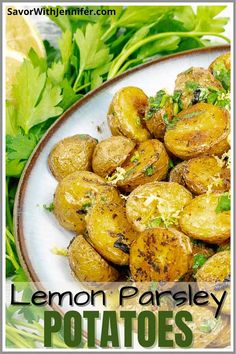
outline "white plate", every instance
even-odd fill
[[[39,282],[52,291],[70,290],[76,292],[81,289],[80,283],[73,278],[66,257],[54,255],[51,250],[55,245],[59,248],[66,248],[74,234],[59,226],[52,213],[48,212],[43,208],[43,204],[51,204],[57,183],[47,167],[47,157],[55,143],[64,138],[78,133],[89,134],[95,138],[101,140],[111,135],[106,120],[107,111],[113,95],[122,87],[131,85],[141,87],[147,95],[154,95],[157,90],[164,88],[172,92],[176,75],[192,66],[206,68],[219,55],[229,50],[227,46],[221,47],[204,49],[187,52],[157,60],[134,69],[108,82],[82,99],[63,115],[61,119],[56,122],[43,138],[34,153],[23,174],[18,191],[17,200],[15,206],[15,227],[19,252],[26,270],[34,282]],[[68,310],[66,303],[62,310]],[[101,127],[101,133],[96,127]]]

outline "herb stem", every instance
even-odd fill
[[[230,40],[225,36],[221,34],[212,32],[180,32],[167,32],[165,33],[159,33],[148,37],[136,43],[128,49],[123,51],[123,53],[122,53],[118,56],[116,61],[114,61],[114,65],[112,65],[108,74],[108,79],[110,79],[116,76],[120,69],[120,68],[131,54],[144,45],[153,41],[163,38],[175,35],[175,36],[192,38],[192,37],[213,36],[218,37],[223,39],[230,44]]]
[[[14,253],[10,244],[9,238],[12,236],[9,230],[7,228],[6,230],[6,249],[9,257],[13,265],[16,270],[20,268],[20,266],[15,257]],[[11,235],[10,237],[8,236]]]

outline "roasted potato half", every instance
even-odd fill
[[[178,74],[177,78],[175,82],[175,92],[181,92],[181,109],[186,109],[195,103],[195,92],[199,87],[204,88],[213,87],[217,89],[222,89],[221,83],[213,76],[209,70],[202,68],[191,67],[187,70],[179,74]]]
[[[70,244],[68,248],[68,257],[70,266],[74,274],[79,281],[84,282],[109,282],[116,281],[119,276],[119,272],[113,267],[104,260],[90,244],[86,241],[82,235],[77,235]]]
[[[94,172],[101,177],[105,177],[113,172],[117,167],[122,165],[129,156],[134,148],[136,144],[131,140],[125,137],[121,136],[113,136],[104,140],[97,144],[93,154],[92,167]]]
[[[174,229],[158,228],[143,231],[136,241],[131,245],[130,256],[130,268],[132,277],[136,282],[166,281],[170,282],[177,281],[191,268],[192,262],[192,251],[190,239],[182,233]]]
[[[118,198],[118,193],[115,188],[107,185],[104,179],[91,172],[85,171],[78,171],[66,177],[58,184],[54,197],[54,212],[56,217],[61,225],[68,230],[75,231],[78,233],[82,233],[86,230],[85,217],[88,210],[95,201],[98,194],[103,195],[105,199],[109,193]]]
[[[163,227],[178,227],[178,218],[180,213],[183,209],[192,199],[191,193],[182,186],[174,182],[153,182],[137,187],[129,196],[126,205],[126,213],[129,220],[137,231],[143,231],[148,228]]]
[[[196,272],[195,277],[199,285],[199,287],[202,291],[202,289],[213,292],[219,300],[222,296],[224,291],[228,292],[227,293],[224,303],[222,307],[222,313],[226,314],[230,314],[231,310],[231,299],[230,278],[230,251],[221,251],[223,252],[218,252],[207,260],[200,269]],[[215,302],[210,298],[210,305],[215,308],[216,306]]]
[[[112,133],[112,135],[122,135],[127,137],[137,142],[142,142],[150,138],[150,133],[146,128],[144,122],[144,117],[145,113],[148,103],[148,98],[143,91],[139,88],[130,86],[123,88],[116,93],[113,98],[108,112],[108,123]]]
[[[128,221],[126,215],[124,201],[120,198],[115,197],[115,199],[105,200],[101,197],[89,211],[86,217],[86,221],[89,238],[91,241],[94,247],[104,258],[113,263],[119,265],[127,265],[129,262],[129,251],[131,243],[138,237],[138,233],[134,231],[131,225]]]
[[[167,94],[165,90],[159,90],[154,97],[150,97],[148,106],[145,115],[145,119],[146,125],[148,129],[155,138],[163,140],[166,129],[166,124],[165,120],[171,121],[174,113],[172,97]]]
[[[222,108],[205,103],[199,103],[181,112],[177,116],[178,120],[173,128],[168,130],[167,131],[164,138],[165,145],[168,150],[176,156],[184,160],[205,155],[215,155],[220,156],[229,149],[228,137],[230,130],[229,132],[230,119],[228,111]]]
[[[48,160],[48,164],[51,171],[55,178],[59,181],[70,174],[76,171],[91,171],[92,156],[95,147],[97,143],[97,140],[86,134],[78,134],[64,139],[58,142],[54,147],[49,155]]]
[[[230,211],[218,211],[218,207],[222,194],[206,194],[195,197],[189,204],[188,203],[180,214],[179,223],[180,227],[183,232],[187,235],[195,239],[198,239],[208,243],[219,244],[229,239],[230,235]]]
[[[197,271],[195,276],[197,281],[199,282],[214,283],[218,282],[222,282],[229,276],[230,272],[230,252],[228,251],[221,251],[223,252],[218,252],[208,259],[201,268]]]
[[[205,156],[191,159],[184,165],[183,172],[183,177],[186,187],[193,193],[197,195],[205,193],[209,191],[214,192],[224,192],[229,191],[230,187],[230,169],[226,166],[224,162],[219,161],[215,157]]]
[[[153,139],[141,143],[135,150],[133,154],[119,169],[107,179],[109,183],[115,184],[125,192],[130,192],[138,186],[149,182],[163,180],[166,176],[168,171],[169,163],[169,158],[164,146],[160,141]]]
[[[185,186],[185,182],[183,178],[183,173],[184,167],[187,163],[187,161],[184,161],[179,163],[171,169],[169,176],[169,182],[175,182],[184,186]]]
[[[192,317],[192,321],[188,323],[188,327],[189,326],[193,334],[193,340],[191,348],[204,348],[210,345],[213,341],[217,339],[225,327],[225,325],[221,319],[221,318],[215,319],[213,310],[211,311],[210,307],[204,306],[189,305],[185,305],[177,308],[175,312],[184,311],[191,313]],[[179,328],[175,327],[174,333],[179,333]]]
[[[230,88],[230,75],[231,67],[230,52],[227,53],[222,55],[217,58],[210,64],[209,69],[215,78],[220,81],[225,90],[229,90]]]

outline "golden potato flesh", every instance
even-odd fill
[[[209,283],[222,282],[229,276],[230,272],[230,251],[224,251],[222,252],[218,252],[207,260],[203,265],[196,273],[195,277],[198,282],[204,282]]]
[[[169,158],[164,146],[160,141],[154,139],[143,142],[134,151],[133,155],[123,164],[121,169],[119,169],[107,179],[109,183],[115,184],[124,191],[129,192],[136,188],[138,186],[149,182],[163,180],[166,176],[168,171],[169,163]]]
[[[185,306],[180,306],[176,308],[175,313],[182,311],[186,311],[192,314],[192,321],[187,323],[191,330],[193,334],[193,340],[192,344],[190,348],[202,348],[211,347],[210,344],[217,338],[218,338],[222,331],[225,327],[225,323],[223,322],[221,318],[215,318],[214,311],[211,310],[209,306],[183,305]],[[175,326],[174,333],[180,333],[180,330]]]
[[[157,92],[156,96],[149,98],[149,104],[146,111],[145,115],[145,119],[146,125],[148,129],[155,138],[163,140],[166,129],[166,125],[165,120],[171,121],[174,113],[173,110],[173,103],[172,99],[163,89]]]
[[[145,111],[147,107],[148,103],[148,98],[142,90],[136,87],[131,86],[123,88],[116,93],[111,103],[108,113],[108,123],[112,133],[112,135],[122,135],[127,137],[135,141],[140,142],[144,141],[150,138],[150,134],[146,128],[144,124],[144,119]]]
[[[179,74],[178,74],[177,78],[175,82],[175,91],[181,92],[181,109],[186,109],[195,103],[195,97],[194,93],[199,87],[204,88],[212,87],[218,89],[222,89],[221,83],[213,76],[209,70],[202,68],[195,68],[193,67]]]
[[[230,170],[224,163],[213,157],[209,157],[200,157],[189,160],[185,165],[183,169],[183,178],[185,182],[187,188],[193,193],[198,195],[208,192],[206,191],[217,192],[224,192],[229,191],[230,187]]]
[[[205,194],[196,197],[186,206],[180,215],[179,224],[182,231],[187,235],[195,239],[198,239],[208,243],[219,244],[230,238],[230,211],[218,211],[218,207],[222,196],[222,194]]]
[[[143,231],[136,241],[132,244],[130,252],[130,268],[132,277],[136,282],[166,281],[168,282],[177,281],[191,268],[192,262],[192,251],[190,239],[182,233],[174,229],[158,228]]]
[[[129,262],[129,250],[131,243],[138,237],[138,233],[134,231],[126,216],[124,201],[120,198],[117,197],[112,200],[105,200],[101,197],[89,211],[86,217],[87,228],[89,237],[94,247],[104,258],[113,263],[119,265],[127,265]]]
[[[119,275],[118,271],[104,260],[90,244],[86,241],[82,235],[77,235],[70,244],[68,249],[68,253],[69,263],[72,270],[78,280],[82,282],[109,282],[118,280]]]
[[[229,149],[229,144],[227,140],[229,133],[229,129],[230,119],[228,111],[219,107],[204,103],[199,103],[181,112],[177,116],[178,120],[173,128],[168,130],[167,131],[164,138],[165,145],[168,150],[176,156],[184,160],[204,155],[216,155],[220,156]]]
[[[225,90],[229,90],[230,88],[230,75],[231,67],[230,52],[227,53],[222,55],[217,58],[210,64],[209,69],[215,78],[220,81]]]
[[[60,224],[66,229],[80,233],[84,232],[86,228],[85,219],[85,215],[94,202],[96,197],[99,193],[106,194],[108,189],[117,196],[118,193],[115,189],[107,185],[104,179],[91,172],[83,171],[78,171],[64,178],[57,186],[54,198],[54,213]]]
[[[178,227],[178,220],[180,212],[183,210],[184,206],[188,204],[192,199],[191,193],[182,186],[173,182],[152,182],[138,187],[128,197],[126,205],[126,211],[128,219],[133,225],[137,231],[143,231],[148,228],[163,227]]]
[[[184,162],[179,163],[171,169],[169,176],[169,181],[171,182],[175,182],[184,186],[185,184],[185,180],[184,182],[183,176],[184,166],[186,165],[187,161],[182,161]]]
[[[92,156],[95,147],[97,143],[97,140],[85,134],[81,135],[78,134],[64,139],[60,141],[55,145],[50,154],[48,158],[48,164],[51,171],[55,178],[59,181],[70,174],[76,171],[91,171]]]
[[[93,156],[92,164],[93,170],[96,174],[102,177],[105,177],[114,171],[117,167],[122,165],[131,153],[135,146],[135,143],[131,140],[125,137],[121,136],[114,136],[102,141],[97,145],[94,151]]]

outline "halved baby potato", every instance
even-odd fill
[[[221,251],[223,252],[218,252],[208,259],[203,265],[196,273],[195,277],[198,282],[214,283],[218,282],[222,282],[229,276],[230,272],[230,251]]]
[[[185,182],[183,178],[183,174],[184,168],[187,163],[187,161],[184,161],[179,163],[171,169],[169,176],[169,182],[175,182],[184,186],[185,186]]]
[[[73,239],[68,248],[68,257],[70,266],[74,274],[79,281],[84,282],[109,282],[116,281],[119,276],[119,272],[113,267],[104,260],[96,250],[86,241],[82,235],[78,235]]]
[[[132,278],[138,282],[165,281],[170,282],[179,280],[191,268],[192,262],[192,251],[190,239],[182,233],[174,229],[158,228],[143,231],[136,241],[132,244],[130,252],[130,267]]]
[[[120,188],[126,192],[130,192],[138,186],[149,182],[163,180],[166,176],[168,171],[169,163],[169,158],[164,146],[160,141],[153,139],[141,143],[135,150],[133,154],[130,159],[126,160],[121,169],[119,169],[113,174],[108,178],[108,182],[115,184]]]
[[[204,155],[215,155],[220,156],[229,149],[228,137],[230,130],[230,119],[228,111],[222,108],[205,103],[199,103],[181,112],[177,116],[178,120],[173,128],[166,131],[164,139],[165,145],[168,150],[176,156],[184,160]]]
[[[135,143],[131,140],[125,137],[121,136],[113,136],[109,138],[102,141],[98,143],[94,150],[92,164],[93,170],[98,176],[105,177],[113,172],[117,167],[122,165],[131,153],[135,146]]]
[[[179,214],[188,203],[192,200],[192,196],[190,192],[182,186],[174,182],[153,182],[137,187],[129,196],[126,205],[126,213],[129,220],[137,231],[143,231],[148,228],[163,227],[178,227],[178,222]]]
[[[156,96],[149,98],[149,103],[145,115],[145,119],[146,125],[148,129],[155,138],[163,140],[166,129],[166,124],[165,120],[171,121],[174,114],[172,97],[167,94],[164,89],[157,92]]]
[[[230,74],[231,68],[231,63],[230,56],[230,52],[227,53],[222,55],[221,55],[218,57],[210,64],[209,69],[215,78],[220,81],[225,90],[230,90],[230,78],[231,72]]]
[[[148,103],[148,98],[143,91],[139,88],[130,86],[131,87],[125,87],[119,90],[114,96],[110,105],[108,113],[108,123],[112,133],[112,135],[122,135],[127,137],[137,142],[142,142],[150,138],[150,133],[146,128],[144,122],[144,117],[145,113]]]
[[[48,158],[48,164],[51,171],[55,178],[59,181],[70,174],[76,171],[91,171],[92,156],[95,147],[97,143],[97,140],[86,134],[78,134],[73,136],[65,138],[57,143],[53,148]]]
[[[100,197],[89,211],[86,217],[86,221],[89,238],[95,248],[105,259],[118,265],[127,265],[129,261],[130,244],[137,238],[138,234],[132,227],[127,219],[125,209],[124,201],[120,198],[114,197],[116,198],[107,200]]]
[[[194,100],[194,94],[195,90],[199,87],[204,88],[212,87],[218,89],[222,89],[221,83],[213,76],[209,70],[202,68],[192,67],[187,70],[178,74],[175,83],[175,91],[181,92],[182,109],[186,109],[196,102]]]
[[[230,315],[231,311],[231,298],[230,275],[230,251],[221,251],[223,252],[218,252],[207,260],[200,269],[196,272],[195,277],[198,283],[198,287],[202,290],[206,290],[214,294],[217,299],[221,299],[223,295],[224,291],[226,291],[226,297],[224,301],[223,305],[221,309],[222,313]],[[210,306],[216,308],[216,304],[214,300],[210,297]]]
[[[218,211],[218,205],[222,194],[203,194],[195,198],[188,204],[184,208],[180,215],[179,222],[180,227],[183,232],[187,235],[195,239],[198,239],[208,243],[219,244],[225,241],[230,238],[230,211]]]
[[[61,225],[68,230],[75,231],[78,233],[82,233],[86,230],[85,217],[88,210],[93,204],[98,194],[100,194],[107,198],[109,193],[118,197],[118,193],[114,187],[108,185],[104,179],[91,172],[85,171],[79,171],[71,174],[63,179],[57,186],[54,197],[54,212],[57,219]]]
[[[224,192],[229,191],[230,187],[230,170],[224,163],[220,163],[215,157],[211,156],[212,157],[205,156],[191,159],[184,165],[182,173],[183,173],[183,179],[187,188],[193,193],[198,195],[203,194],[210,190],[212,192]]]

